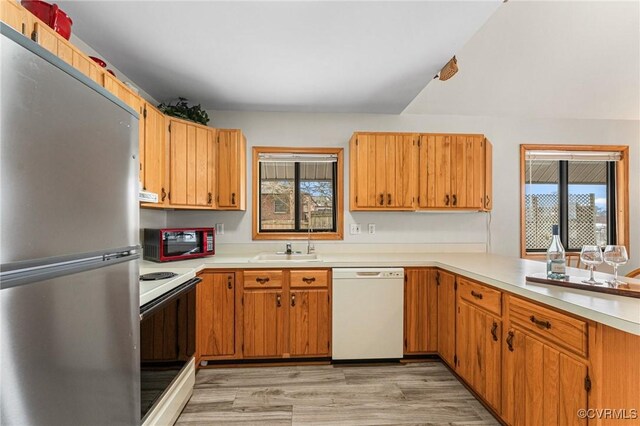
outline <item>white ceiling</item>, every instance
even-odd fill
[[[609,1],[545,2],[511,1],[503,5],[457,54],[460,69],[457,75],[445,82],[433,80],[406,109],[405,113],[480,115],[592,119],[617,119],[640,120],[640,3],[636,0],[623,2]]]
[[[501,4],[500,0],[450,1],[442,0],[415,2],[268,2],[158,1],[152,2],[108,1],[63,1],[58,4],[73,18],[73,32],[100,53],[144,90],[160,101],[183,96],[207,109],[236,110],[389,113],[400,113],[452,56],[456,54]],[[425,109],[423,104],[415,104],[415,110]]]

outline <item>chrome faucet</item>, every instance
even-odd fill
[[[286,243],[286,245],[285,254],[289,255],[293,254],[292,247],[291,243]]]
[[[313,244],[311,242],[311,234],[312,230],[310,225],[309,224],[308,231],[308,239],[307,250],[307,254],[311,254],[315,252],[315,248]]]

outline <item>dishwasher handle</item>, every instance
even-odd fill
[[[361,271],[356,273],[356,276],[361,277],[376,277],[381,275],[381,272],[377,271]]]

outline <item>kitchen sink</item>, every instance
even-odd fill
[[[310,254],[296,253],[289,254],[281,253],[260,253],[248,261],[257,263],[280,262],[321,262],[322,260],[314,253]]]

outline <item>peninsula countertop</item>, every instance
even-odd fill
[[[526,276],[545,271],[545,264],[542,262],[484,253],[362,253],[318,254],[318,261],[305,262],[287,261],[254,262],[253,258],[257,253],[225,255],[218,254],[214,256],[197,259],[164,263],[141,261],[140,265],[141,273],[160,271],[172,271],[180,274],[172,279],[159,282],[145,283],[141,285],[140,304],[146,303],[163,293],[185,281],[204,269],[285,269],[363,267],[437,267],[478,281],[513,294],[518,295],[632,334],[640,335],[640,299],[526,282]],[[588,277],[588,271],[575,268],[567,268],[571,275]],[[611,275],[597,274],[596,278],[605,279]]]

